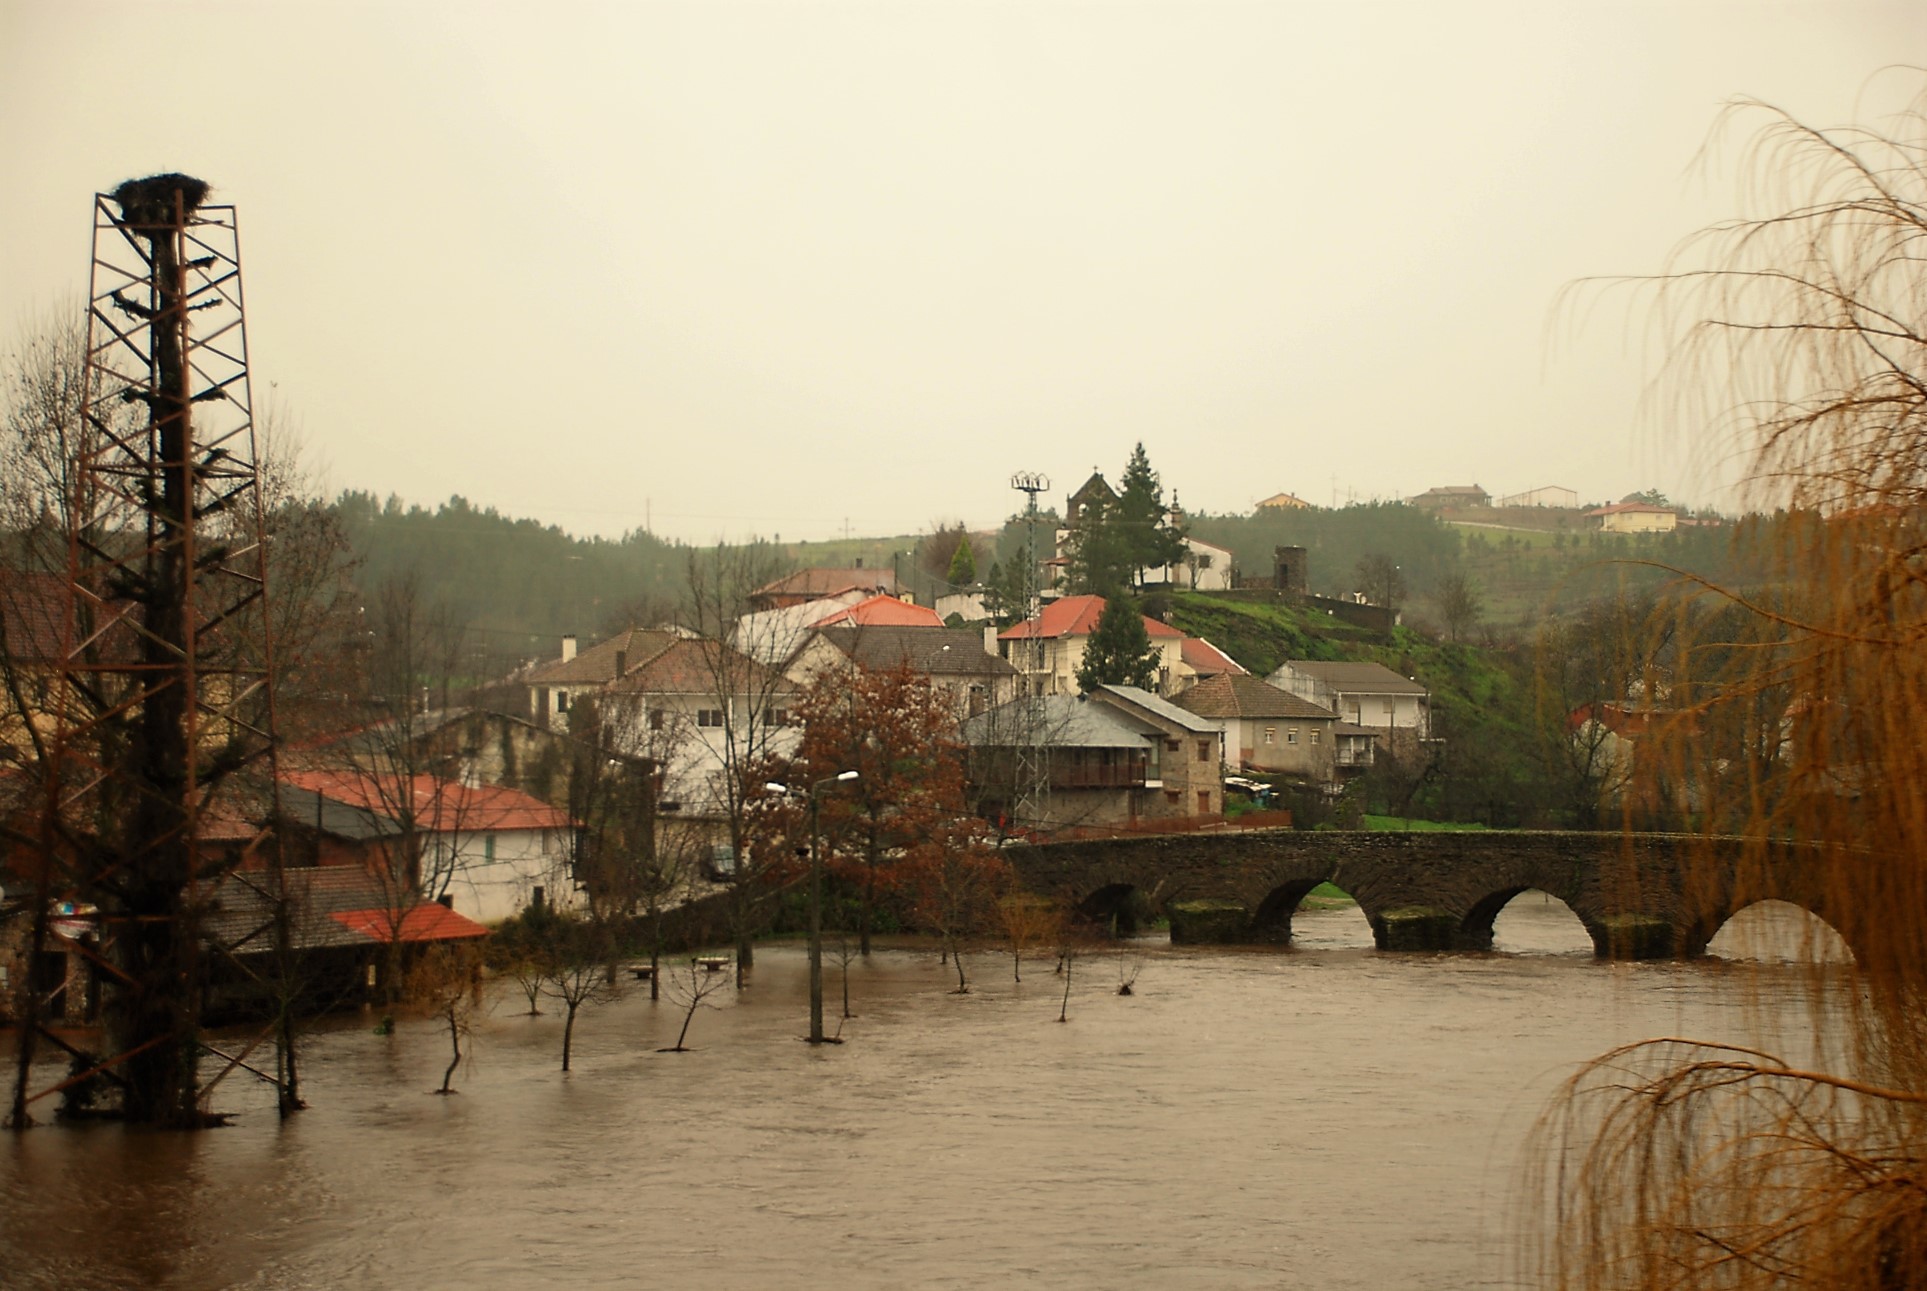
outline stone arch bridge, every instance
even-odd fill
[[[1643,959],[1698,955],[1732,913],[1763,899],[1785,900],[1827,919],[1822,858],[1817,850],[1789,847],[1740,865],[1741,842],[1687,835],[1518,831],[1348,832],[1251,831],[1150,835],[1023,846],[1006,853],[1027,887],[1068,900],[1089,916],[1117,918],[1125,928],[1145,905],[1170,919],[1173,943],[1282,943],[1290,940],[1292,912],[1316,885],[1329,881],[1358,901],[1380,950],[1485,950],[1491,948],[1495,916],[1513,897],[1533,888],[1563,900],[1581,920],[1601,958]]]

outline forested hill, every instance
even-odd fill
[[[1684,569],[1730,587],[1753,584],[1763,575],[1738,558],[1732,527],[1684,529],[1670,534],[1612,535],[1576,530],[1537,531],[1452,523],[1408,505],[1375,504],[1240,516],[1193,516],[1192,533],[1232,549],[1241,574],[1267,576],[1276,545],[1307,547],[1311,591],[1342,597],[1359,586],[1355,573],[1366,556],[1395,561],[1404,583],[1398,606],[1409,623],[1439,627],[1438,590],[1454,574],[1470,579],[1481,605],[1476,634],[1524,640],[1542,618],[1634,586],[1662,584]],[[691,547],[636,530],[618,539],[578,538],[557,527],[473,506],[459,495],[431,508],[350,490],[331,504],[358,563],[356,579],[365,597],[399,575],[413,573],[427,601],[440,604],[497,659],[549,657],[561,633],[576,632],[586,644],[622,627],[673,619],[685,585]],[[865,563],[914,577],[929,534],[782,545],[782,559],[795,567]],[[1022,524],[1013,518],[997,541],[984,537],[981,568],[1021,548]],[[1045,544],[1050,541],[1054,516],[1042,523]],[[1772,525],[1762,518],[1741,529]]]
[[[636,530],[616,540],[574,537],[555,526],[504,516],[493,508],[476,509],[458,495],[432,509],[358,492],[343,492],[333,504],[343,532],[359,562],[356,578],[365,595],[398,577],[414,574],[425,599],[445,605],[455,621],[484,640],[491,654],[546,656],[554,652],[559,634],[571,630],[588,639],[627,623],[633,616],[661,617],[673,606],[685,575],[687,549]]]
[[[1276,546],[1306,547],[1309,591],[1340,598],[1359,588],[1356,571],[1364,557],[1383,556],[1398,564],[1404,589],[1400,607],[1408,621],[1437,625],[1436,597],[1448,575],[1463,574],[1478,591],[1484,628],[1503,638],[1523,639],[1546,614],[1570,612],[1603,596],[1671,582],[1680,570],[1728,587],[1754,586],[1770,575],[1765,563],[1747,554],[1771,549],[1772,517],[1756,517],[1737,525],[1693,526],[1666,533],[1608,534],[1589,528],[1576,512],[1544,512],[1550,527],[1532,528],[1444,520],[1437,515],[1402,503],[1375,503],[1332,509],[1264,510],[1252,515],[1191,516],[1191,532],[1199,538],[1231,549],[1241,575],[1268,576]]]

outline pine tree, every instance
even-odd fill
[[[977,581],[976,565],[971,543],[967,534],[960,534],[960,539],[949,564],[946,576],[948,582],[954,586],[965,587],[972,585]]]
[[[1071,533],[1068,576],[1069,590],[1076,594],[1111,595],[1130,586],[1134,578],[1136,562],[1130,543],[1129,526],[1122,522],[1119,511],[1120,502],[1099,497],[1087,501]]]
[[[1077,673],[1080,690],[1088,691],[1105,684],[1129,685],[1153,691],[1156,687],[1159,655],[1152,645],[1143,617],[1129,598],[1115,595],[1107,600]]]
[[[1160,478],[1150,464],[1143,443],[1135,445],[1125,468],[1119,497],[1109,521],[1120,529],[1121,544],[1128,557],[1129,576],[1136,582],[1143,569],[1178,565],[1186,555],[1182,527],[1173,524],[1164,502]]]

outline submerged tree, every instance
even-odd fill
[[[1643,281],[1673,342],[1667,365],[1685,422],[1720,427],[1751,460],[1756,501],[1788,512],[1775,584],[1763,590],[1702,589],[1729,602],[1725,639],[1700,632],[1683,658],[1695,682],[1672,754],[1685,768],[1704,729],[1769,730],[1760,756],[1726,760],[1700,783],[1706,830],[1743,826],[1742,854],[1708,846],[1695,896],[1728,907],[1773,891],[1774,846],[1794,841],[1814,879],[1809,897],[1843,937],[1857,961],[1847,976],[1814,969],[1814,1056],[1794,1061],[1752,1046],[1662,1039],[1614,1050],[1581,1071],[1549,1114],[1529,1198],[1554,1210],[1540,1271],[1556,1287],[1894,1288],[1927,1285],[1927,802],[1927,748],[1918,719],[1927,685],[1927,249],[1927,93],[1881,128],[1816,129],[1759,102],[1736,105],[1735,115],[1766,118],[1746,155],[1757,212],[1710,227],[1686,242],[1663,275]]]

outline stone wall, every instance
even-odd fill
[[[1824,916],[1823,857],[1787,848],[1762,871],[1768,879],[1742,892],[1730,879],[1740,840],[1706,840],[1690,836],[1528,831],[1402,832],[1258,830],[1065,842],[1012,849],[1006,853],[1030,889],[1086,907],[1101,893],[1110,904],[1129,891],[1172,920],[1173,940],[1288,942],[1291,913],[1314,886],[1329,881],[1357,900],[1382,950],[1489,950],[1494,918],[1510,899],[1529,888],[1548,892],[1574,909],[1602,957],[1645,958],[1699,954],[1722,922],[1740,907],[1766,897],[1788,900]],[[1242,929],[1231,931],[1230,902],[1243,912]]]

